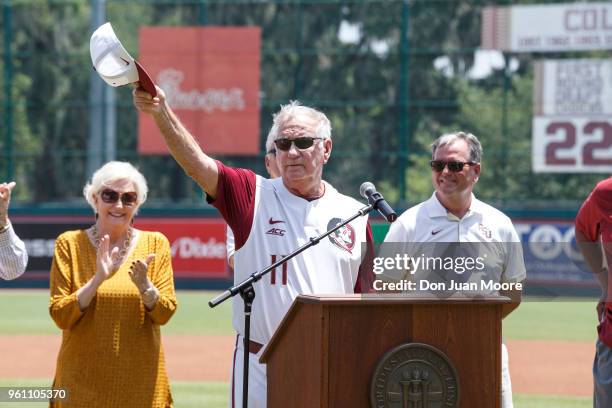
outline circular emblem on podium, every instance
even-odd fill
[[[389,351],[382,357],[377,366],[371,381],[370,399],[372,408],[451,408],[458,406],[459,396],[459,387],[458,378],[454,367],[446,355],[441,351],[429,345],[418,343],[408,343],[399,346]]]

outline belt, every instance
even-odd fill
[[[263,345],[259,343],[253,341],[249,341],[249,352],[253,354],[257,354],[263,347]]]

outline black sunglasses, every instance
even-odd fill
[[[446,166],[450,172],[458,172],[462,171],[465,165],[472,166],[478,163],[473,162],[451,161],[435,160],[431,160],[430,165],[433,170],[437,172],[442,172]]]
[[[114,204],[120,199],[123,205],[127,206],[131,206],[135,205],[138,199],[138,196],[136,192],[128,192],[120,194],[116,191],[107,188],[103,190],[100,194],[102,201],[109,204]]]
[[[293,142],[298,149],[303,150],[309,148],[313,145],[315,140],[321,140],[324,138],[316,137],[299,137],[294,139],[282,138],[274,140],[275,145],[278,149],[282,151],[289,151]]]

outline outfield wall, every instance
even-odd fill
[[[220,217],[137,217],[135,227],[145,230],[159,231],[168,237],[171,247],[175,279],[177,288],[212,289],[225,287],[231,280],[231,272],[226,261],[225,236],[226,224]],[[575,243],[573,221],[568,219],[548,220],[537,220],[515,219],[514,223],[523,244],[525,260],[528,273],[528,287],[554,287],[556,291],[576,295],[596,293],[597,285],[593,276],[584,270],[580,255]],[[12,218],[15,230],[25,243],[30,257],[28,267],[24,275],[18,279],[10,282],[0,281],[0,287],[48,287],[48,277],[53,254],[54,241],[63,231],[86,228],[92,223],[91,216],[46,216],[16,216]],[[389,225],[374,217],[372,224],[375,241],[382,242]]]

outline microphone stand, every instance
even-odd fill
[[[243,378],[242,401],[243,408],[248,408],[249,345],[250,341],[250,322],[252,306],[255,295],[253,284],[258,281],[272,270],[288,261],[307,249],[317,244],[323,239],[357,218],[365,215],[377,207],[378,200],[369,200],[370,204],[360,209],[356,214],[332,228],[318,237],[310,238],[309,242],[300,247],[281,259],[262,270],[254,273],[240,283],[231,287],[210,301],[209,305],[212,309],[230,298],[238,294],[242,297],[244,304],[244,329]]]

